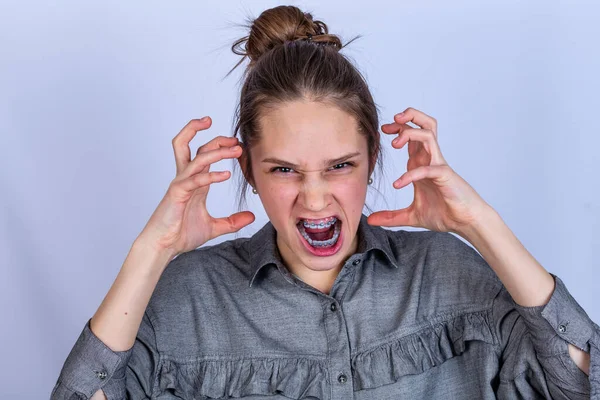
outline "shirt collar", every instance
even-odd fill
[[[252,269],[249,286],[252,286],[258,274],[263,267],[270,265],[275,265],[283,274],[290,274],[285,267],[276,243],[276,232],[270,220],[257,232],[248,240],[250,260]],[[392,236],[388,234],[387,230],[381,227],[369,225],[367,222],[367,216],[362,213],[357,232],[359,239],[357,253],[368,253],[372,251],[378,251],[383,253],[391,265],[398,269],[398,264],[394,255],[391,242],[393,240],[401,240],[399,236]]]

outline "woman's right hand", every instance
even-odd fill
[[[209,171],[211,164],[226,158],[237,158],[241,156],[242,149],[237,138],[218,136],[199,148],[196,157],[191,161],[189,143],[198,131],[209,129],[212,122],[210,117],[191,120],[172,141],[176,162],[177,172],[166,193],[137,239],[150,244],[161,251],[169,251],[173,256],[192,250],[221,235],[238,231],[255,220],[254,214],[248,211],[234,213],[228,217],[214,218],[206,210],[206,200],[210,184],[227,180],[231,173],[227,171]]]

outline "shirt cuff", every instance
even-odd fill
[[[596,329],[594,334],[590,342],[591,351],[590,354],[590,371],[589,378],[591,386],[591,400],[600,400],[600,327],[594,323]]]
[[[554,340],[557,336],[569,343],[586,352],[590,353],[590,341],[597,332],[597,326],[592,322],[587,314],[571,295],[560,278],[552,274],[555,281],[555,289],[548,303],[542,306],[526,307],[516,304],[516,309],[523,318],[535,342],[538,353],[545,355],[554,355],[565,351],[565,343],[559,340]]]
[[[89,398],[100,389],[104,389],[107,399],[116,398],[125,392],[125,380],[126,368],[134,348],[124,351],[113,351],[100,340],[90,329],[91,317],[85,325],[73,348],[69,354],[60,373],[57,386],[80,393]]]

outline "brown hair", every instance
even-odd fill
[[[244,148],[246,176],[241,175],[238,187],[238,211],[246,205],[246,193],[249,181],[253,183],[250,150],[260,138],[259,125],[260,112],[281,103],[304,99],[334,105],[357,118],[359,132],[367,137],[369,156],[369,175],[376,166],[383,172],[377,107],[364,78],[346,57],[338,51],[357,38],[343,46],[338,36],[329,34],[327,25],[321,21],[313,20],[312,14],[303,12],[295,6],[280,6],[263,11],[257,19],[249,20],[250,34],[233,43],[232,52],[244,56],[227,75],[243,62],[246,57],[250,60],[244,74],[244,81],[235,116],[234,138],[239,133]]]

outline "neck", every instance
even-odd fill
[[[330,270],[320,271],[314,271],[309,269],[305,267],[301,269],[297,272],[292,272],[300,279],[307,284],[322,292],[322,293],[329,294],[338,275],[342,268],[343,264]]]

